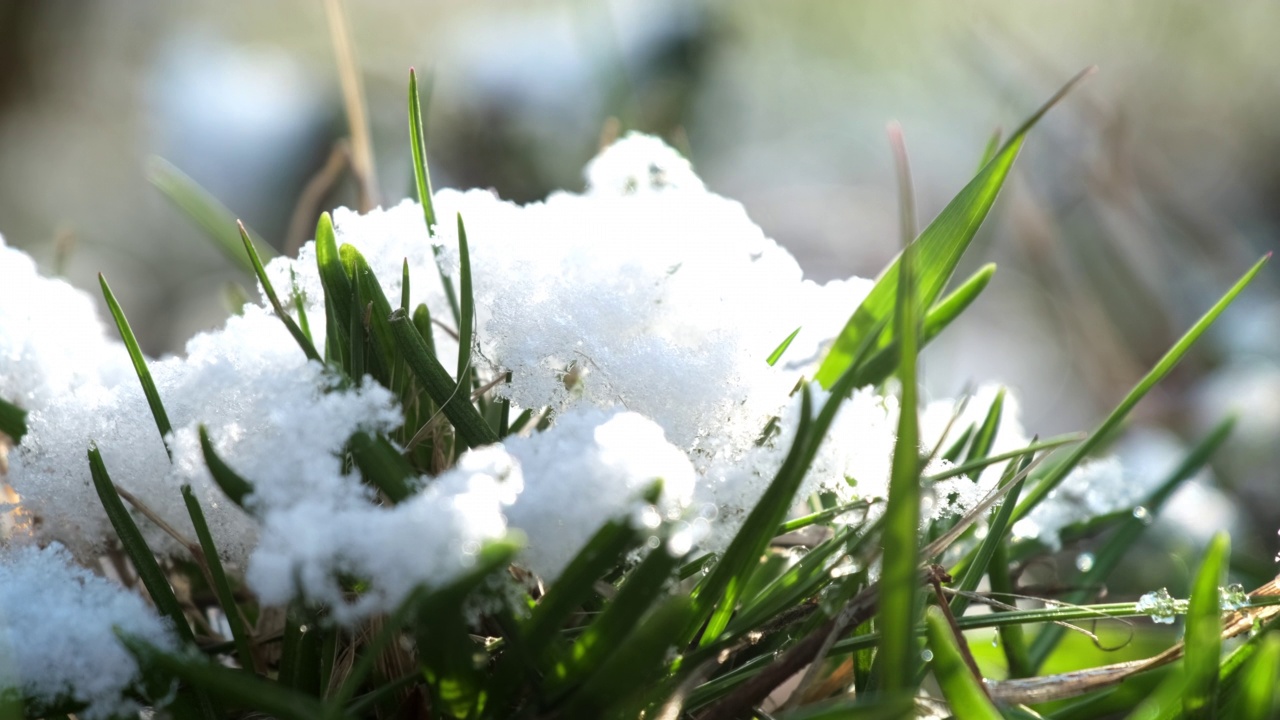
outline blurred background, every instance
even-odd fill
[[[931,394],[949,397],[980,381],[1000,380],[1019,391],[1028,431],[1045,435],[1092,427],[1221,293],[1280,237],[1280,51],[1274,40],[1280,5],[1264,0],[1209,4],[1190,0],[861,3],[806,0],[421,1],[360,0],[343,11],[365,92],[378,198],[387,205],[413,193],[405,107],[409,66],[432,78],[428,147],[435,187],[491,187],[508,200],[538,200],[557,188],[582,189],[581,167],[596,152],[606,121],[660,135],[689,155],[710,189],[734,199],[817,280],[876,274],[898,249],[897,197],[885,123],[901,122],[910,152],[922,225],[970,178],[994,129],[1014,127],[1082,67],[1100,70],[1037,126],[961,273],[993,260],[1001,270],[975,308],[927,351],[924,369]],[[149,353],[179,352],[191,333],[222,324],[229,284],[253,285],[147,179],[158,156],[195,179],[279,250],[305,242],[319,210],[362,202],[349,172],[323,172],[348,130],[338,57],[325,2],[0,0],[0,234],[79,287],[95,288],[94,273],[105,272]],[[1137,409],[1132,431],[1117,448],[1135,473],[1163,471],[1230,409],[1242,414],[1236,435],[1208,473],[1183,490],[1157,529],[1160,550],[1128,575],[1147,589],[1185,575],[1197,544],[1218,528],[1233,530],[1238,571],[1258,582],[1274,576],[1280,517],[1280,332],[1280,269],[1270,268],[1173,375]]]

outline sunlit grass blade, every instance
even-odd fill
[[[989,409],[987,414],[972,441],[966,462],[971,462],[981,460],[987,457],[992,450],[1001,419],[1006,392],[1004,388],[1000,388]]]
[[[352,291],[350,281],[341,261],[333,225],[329,213],[322,213],[318,222],[315,237],[315,251],[318,270],[325,296],[326,316],[326,358],[346,369],[349,365],[349,335]]]
[[[458,213],[457,222],[460,268],[459,274],[460,278],[460,312],[458,322],[459,347],[457,372],[456,376],[459,387],[469,392],[472,385],[472,355],[474,343],[474,303],[469,248],[462,216]]]
[[[352,456],[366,481],[381,491],[393,504],[401,502],[413,494],[411,479],[416,474],[407,460],[382,436],[372,436],[364,432],[358,432],[349,440]]]
[[[194,635],[173,590],[111,480],[97,446],[90,446],[88,457],[93,483],[108,518],[125,553],[132,562],[139,577],[160,613],[169,618],[177,635],[187,643],[194,644]]]
[[[391,388],[393,377],[397,374],[406,374],[408,370],[396,349],[396,344],[388,321],[392,308],[379,281],[364,257],[353,245],[345,244],[339,248],[340,257],[354,288],[358,291],[361,301],[359,327],[373,343],[367,350],[371,362],[368,371],[385,387]]]
[[[152,157],[148,163],[147,174],[151,183],[214,241],[214,245],[230,260],[247,273],[253,273],[254,269],[245,257],[236,227],[237,220],[234,214],[206,190],[163,158]],[[256,244],[263,248],[268,262],[277,255],[256,233],[252,233]]]
[[[1100,587],[1119,564],[1139,537],[1143,534],[1175,490],[1199,471],[1228,438],[1235,424],[1235,417],[1229,417],[1220,423],[1208,435],[1189,451],[1184,459],[1156,489],[1143,501],[1141,513],[1127,512],[1106,543],[1101,543],[1095,552],[1092,567],[1073,583],[1084,588]],[[1036,670],[1044,663],[1066,631],[1062,626],[1048,625],[1043,628],[1033,641],[1030,650],[1031,667]],[[1079,604],[1089,601],[1089,591],[1073,591],[1060,598],[1064,603]]]
[[[993,264],[987,264],[926,312],[921,327],[919,345],[924,348],[972,304],[985,289],[994,275],[997,267]],[[880,383],[896,369],[898,345],[894,340],[877,352],[863,365],[856,379],[856,386]]]
[[[919,654],[914,632],[917,617],[920,508],[920,439],[918,411],[917,358],[921,307],[916,292],[918,256],[912,245],[902,255],[900,278],[896,285],[897,301],[895,312],[900,353],[897,375],[901,384],[899,417],[882,535],[883,557],[880,585],[880,610],[878,621],[883,637],[876,662],[883,680],[881,688],[888,693],[906,692],[915,685]]]
[[[1188,612],[1186,618],[1184,671],[1186,684],[1182,695],[1183,717],[1200,720],[1214,717],[1221,648],[1221,602],[1219,589],[1225,579],[1230,547],[1230,536],[1225,532],[1218,532],[1211,541],[1193,581]]]
[[[941,610],[930,607],[926,614],[928,644],[932,655],[932,668],[940,687],[950,706],[951,713],[959,720],[1004,720],[1003,716],[987,696],[978,679],[974,677],[965,662],[950,627]]]
[[[253,493],[254,487],[225,463],[216,453],[209,438],[206,426],[200,425],[198,430],[203,455],[211,475],[216,483],[233,503],[243,508],[247,496]]]
[[[398,347],[410,368],[432,398],[441,408],[458,433],[458,437],[469,447],[474,447],[496,443],[498,439],[496,434],[470,402],[468,390],[458,387],[441,364],[429,350],[422,336],[406,314],[397,309],[390,317],[390,326]]]
[[[812,404],[810,390],[806,384],[802,389],[802,403],[799,424],[793,444],[777,474],[748,516],[743,525],[717,562],[711,573],[693,593],[695,615],[699,620],[714,607],[700,643],[705,646],[715,640],[727,625],[742,591],[758,561],[788,509],[808,465],[805,460],[812,418]]]
[[[931,484],[948,478],[980,471],[992,465],[1009,460],[1018,458],[1028,454],[1054,449],[1082,441],[1086,436],[1082,434],[1072,433],[1053,437],[1045,440],[1030,443],[1024,447],[953,466],[937,473],[923,477],[923,482]]]
[[[3,399],[0,399],[0,432],[9,437],[15,444],[19,443],[28,430],[26,422],[27,412],[21,408]]]
[[[171,654],[153,647],[141,640],[121,634],[121,641],[144,667],[158,668],[206,692],[211,693],[235,706],[266,713],[281,720],[315,720],[323,716],[323,708],[319,701],[302,693],[288,689],[276,682],[272,682],[248,672],[222,667],[196,656]]]
[[[1137,384],[1103,422],[1061,462],[1057,465],[1031,489],[1015,510],[1014,522],[1024,517],[1057,487],[1074,467],[1116,429],[1137,403],[1178,364],[1191,347],[1254,279],[1271,256],[1269,252],[1243,275],[1229,291],[1198,321],[1182,337]]]
[[[987,572],[988,567],[999,546],[1003,545],[1005,533],[1009,525],[1009,520],[1021,489],[1021,482],[1009,491],[991,523],[987,535],[979,546],[973,558],[966,566],[954,588],[967,594],[976,590],[981,579]],[[1000,482],[1001,487],[1009,483],[1030,463],[1031,454],[1026,454],[1024,462],[1010,462],[1007,467]],[[965,595],[955,595],[950,602],[951,611],[956,616],[963,615],[971,600]]]
[[[1273,634],[1266,636],[1261,646],[1243,669],[1235,699],[1234,712],[1229,716],[1238,720],[1266,720],[1277,717],[1280,712],[1280,692],[1277,692],[1276,678],[1280,677],[1280,637]]]
[[[920,276],[917,281],[917,301],[925,308],[931,306],[945,285],[993,204],[1029,131],[1043,115],[1088,73],[1093,69],[1089,69],[1072,79],[1022,125],[978,174],[944,209],[911,245],[917,254]],[[900,263],[896,260],[884,271],[871,291],[852,315],[822,363],[815,377],[825,387],[830,387],[850,365],[867,334],[894,310]],[[879,346],[887,345],[897,331],[894,327],[880,332]]]
[[[145,359],[132,330],[120,306],[110,288],[103,274],[99,273],[99,281],[110,312],[117,327],[123,343],[127,350],[166,450],[172,456],[167,440],[172,432],[171,424],[163,405],[157,388],[152,378]]]
[[[248,632],[243,617],[235,600],[234,593],[226,574],[205,517],[198,501],[189,485],[183,485],[181,492],[200,545],[201,550],[213,581],[213,590],[229,626],[236,650],[236,656],[242,668],[249,670],[256,669]]]
[[[253,271],[262,285],[264,292],[277,316],[283,323],[290,334],[298,344],[309,359],[318,361],[322,360],[308,336],[303,330],[289,315],[285,310],[279,299],[262,263],[258,253],[243,223],[236,221],[244,249],[249,259]]]
[[[768,357],[766,361],[769,366],[774,366],[783,355],[800,331],[802,327],[798,327],[790,333]]]
[[[425,121],[422,112],[416,71],[411,67],[409,85],[409,117],[411,146],[417,195],[424,214],[424,220],[430,237],[434,238],[437,220],[433,204],[433,194],[425,148]],[[433,250],[445,294],[455,323],[461,325],[461,312],[453,283],[441,264],[441,247],[437,245]]]

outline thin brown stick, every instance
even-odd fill
[[[337,64],[344,105],[350,131],[352,148],[352,165],[359,184],[359,205],[362,213],[372,210],[378,203],[378,192],[371,138],[367,116],[366,101],[359,65],[351,35],[349,21],[341,0],[325,0],[325,7]]]
[[[293,258],[314,229],[315,219],[318,215],[323,198],[337,182],[343,173],[353,162],[350,142],[344,138],[335,143],[324,165],[307,183],[297,201],[287,231],[284,253]]]
[[[930,583],[933,588],[938,605],[944,616],[957,644],[963,659],[978,685],[990,699],[990,693],[986,688],[986,684],[967,641],[958,625],[955,617],[950,608],[949,603],[945,600],[942,586],[938,576],[930,577]]]

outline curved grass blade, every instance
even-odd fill
[[[171,620],[174,628],[180,638],[188,644],[194,644],[194,635],[173,590],[133,519],[126,508],[110,478],[98,448],[94,444],[87,452],[93,483],[104,509],[125,553],[133,563],[140,579],[160,612]]]
[[[935,304],[926,312],[920,333],[919,347],[924,347],[935,338],[972,304],[987,286],[995,273],[996,265],[987,263],[951,293]],[[878,351],[865,364],[856,379],[856,387],[880,383],[892,373],[897,364],[897,343],[895,339]]]
[[[1114,431],[1138,402],[1177,365],[1190,348],[1200,337],[1252,281],[1271,257],[1269,252],[1243,275],[1227,293],[1198,321],[1183,336],[1137,384],[1111,413],[1083,442],[1079,444],[1063,462],[1059,463],[1030,490],[1015,510],[1014,522],[1024,517],[1064,480],[1069,472],[1089,453]]]
[[[932,660],[934,674],[954,716],[959,720],[1003,720],[1001,713],[993,704],[966,664],[945,617],[940,609],[930,607],[926,613],[927,634],[929,647],[933,655]]]
[[[1141,505],[1148,512],[1144,517],[1127,512],[1108,541],[1100,545],[1094,553],[1094,565],[1073,584],[1086,588],[1099,587],[1104,583],[1148,526],[1148,518],[1155,518],[1174,491],[1199,471],[1228,438],[1236,421],[1233,417],[1223,421],[1190,451],[1183,460]],[[1032,643],[1029,654],[1032,669],[1038,669],[1053,651],[1067,629],[1057,625],[1050,625],[1043,628]],[[1082,604],[1090,600],[1087,592],[1078,591],[1067,594],[1060,599],[1066,604]]]
[[[152,378],[141,350],[125,316],[119,304],[111,291],[103,274],[99,273],[99,281],[110,312],[114,320],[139,380],[166,451],[171,459],[172,455],[167,439],[172,432],[171,424],[162,403],[156,386]]]
[[[1192,720],[1204,720],[1214,717],[1221,647],[1221,630],[1222,626],[1219,588],[1224,581],[1230,549],[1230,536],[1225,532],[1218,532],[1211,541],[1194,579],[1186,621],[1184,670],[1185,684],[1182,696],[1183,716]]]
[[[264,712],[282,720],[314,720],[323,716],[323,706],[313,698],[257,676],[253,673],[222,667],[195,656],[185,656],[167,653],[152,646],[142,640],[121,634],[121,641],[144,667],[160,669],[206,692],[211,693],[237,706]]]
[[[787,336],[782,342],[768,357],[766,361],[769,366],[775,366],[778,361],[789,347],[802,328],[798,327]]]
[[[254,273],[254,268],[246,261],[235,226],[237,221],[234,214],[206,190],[163,158],[153,157],[148,161],[147,174],[148,180],[167,198],[184,213],[214,241],[214,245],[230,260],[247,273]],[[268,261],[274,258],[277,254],[254,232],[255,243],[266,248],[265,254]]]
[[[917,252],[920,275],[917,282],[916,298],[922,307],[930,307],[945,285],[993,204],[1029,131],[1049,109],[1083,78],[1092,72],[1091,68],[1074,77],[1019,128],[999,151],[944,209],[911,245]],[[851,364],[859,347],[878,322],[888,317],[895,305],[900,262],[895,260],[882,274],[873,288],[853,314],[823,361],[815,377],[825,388],[829,388]],[[884,347],[891,341],[897,329],[890,328],[877,333],[877,346]]]
[[[216,453],[209,438],[205,425],[200,425],[198,429],[203,456],[214,480],[231,501],[241,508],[245,507],[245,498],[254,492],[254,487],[225,463]]]
[[[28,412],[4,399],[0,399],[0,433],[4,433],[15,444],[19,443],[27,431],[26,419]]]
[[[244,620],[236,601],[203,512],[189,485],[183,485],[181,492],[200,545],[201,550],[213,581],[213,589],[229,625],[236,651],[237,658],[242,668],[255,671],[256,666]]]
[[[916,291],[918,257],[913,244],[904,251],[897,285],[896,330],[900,346],[900,355],[897,374],[901,384],[899,417],[882,535],[883,555],[878,623],[883,636],[877,661],[883,682],[880,688],[889,693],[905,692],[915,686],[919,655],[914,630],[917,620],[920,507],[920,439],[918,411],[917,358],[921,308]]]
[[[277,295],[261,261],[257,251],[243,223],[237,220],[239,234],[253,271],[262,285],[265,293],[273,309],[291,335],[309,359],[318,361],[322,361],[319,355],[307,334],[303,330],[288,314],[284,309]]]
[[[372,436],[364,432],[358,432],[350,439],[350,448],[355,461],[366,481],[378,489],[394,504],[401,502],[414,494],[411,480],[416,474],[407,460],[390,442],[381,436]]]
[[[403,311],[397,310],[388,318],[391,330],[398,347],[409,367],[435,402],[439,405],[457,432],[459,438],[469,447],[492,444],[498,441],[497,435],[470,402],[468,392],[459,388],[428,348],[421,334]]]

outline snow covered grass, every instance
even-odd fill
[[[919,687],[927,669],[956,717],[1033,717],[1031,706],[1072,696],[1087,710],[1104,686],[1069,675],[1032,680],[1063,640],[1056,624],[1025,640],[1022,624],[1150,613],[1151,602],[1096,605],[1086,591],[1042,606],[1010,600],[1025,566],[1079,536],[1112,533],[1105,550],[1079,564],[1073,587],[1099,587],[1174,489],[1200,469],[1231,428],[1224,423],[1164,476],[1134,472],[1098,453],[1132,408],[1261,270],[1254,266],[1093,432],[1043,440],[1027,435],[1012,391],[989,385],[958,399],[919,399],[915,356],[984,290],[993,265],[943,292],[1040,112],[989,154],[976,177],[877,280],[855,278],[818,285],[732,201],[707,191],[688,161],[656,138],[629,134],[586,167],[587,189],[519,207],[484,191],[431,191],[412,82],[409,103],[419,198],[361,215],[344,209],[320,218],[314,242],[263,265],[247,232],[241,236],[262,297],[173,357],[145,359],[104,277],[112,331],[84,292],[40,275],[27,255],[0,244],[0,430],[9,436],[5,538],[0,554],[0,697],[17,716],[120,717],[154,706],[180,717],[215,718],[250,710],[281,718],[752,717],[852,717],[929,706]],[[1280,662],[1280,644],[1260,632],[1219,665],[1221,611],[1240,623],[1270,618],[1266,592],[1220,602],[1228,546],[1224,535],[1211,542],[1189,603],[1159,605],[1188,615],[1184,692],[1160,690],[1190,708],[1267,702],[1233,690]],[[961,628],[998,627],[1003,648],[1003,679],[982,679]],[[1111,684],[1162,662],[1109,674]]]

